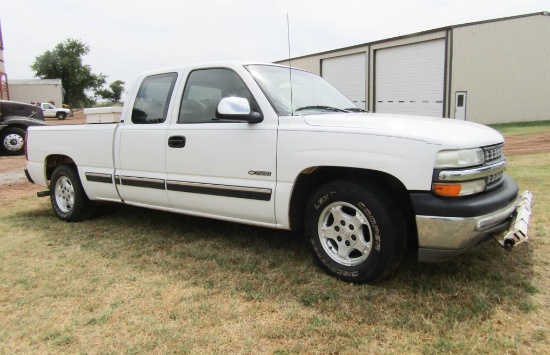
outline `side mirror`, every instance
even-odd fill
[[[246,98],[234,97],[226,97],[221,100],[218,104],[216,112],[216,118],[221,119],[227,120],[244,121],[250,123],[259,123],[263,121],[263,117],[260,113],[252,111],[251,110],[249,102]]]

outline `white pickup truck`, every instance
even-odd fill
[[[30,181],[50,189],[38,195],[49,195],[55,213],[60,219],[71,222],[89,216],[94,201],[109,201],[266,227],[303,231],[312,253],[326,271],[342,279],[353,282],[373,282],[386,276],[397,267],[407,250],[414,248],[419,260],[433,262],[447,260],[496,236],[504,247],[511,247],[526,240],[532,197],[527,191],[518,198],[518,186],[505,172],[506,162],[502,153],[503,137],[493,129],[477,124],[449,119],[369,113],[357,108],[345,97],[318,76],[301,70],[263,63],[224,62],[188,66],[148,72],[138,77],[123,108],[120,123],[29,127],[27,144],[27,176]]]
[[[50,103],[40,103],[36,105],[39,106],[43,111],[44,117],[52,118],[55,117],[59,119],[60,120],[64,120],[67,116],[71,116],[72,114],[71,110],[64,108],[59,108]]]

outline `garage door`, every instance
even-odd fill
[[[349,99],[354,102],[358,108],[366,109],[366,69],[367,65],[366,60],[366,53],[361,53],[357,54],[349,55],[339,57],[324,59],[322,61],[322,77],[326,80],[342,93]]]
[[[375,112],[423,115],[439,117],[443,117],[444,68],[445,60],[445,40],[441,39],[432,41],[378,50],[375,53]]]

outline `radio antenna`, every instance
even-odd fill
[[[290,26],[289,15],[287,12],[287,32],[288,52],[288,61],[289,73],[290,91],[290,95],[291,113],[292,117],[294,115],[293,100],[293,92],[292,79],[291,58],[291,53],[290,32]]]

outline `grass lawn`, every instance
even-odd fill
[[[513,123],[505,124],[501,124],[489,125],[493,128],[499,131],[504,135],[512,136],[516,136],[546,133],[550,134],[550,121],[532,121],[534,122]]]
[[[55,218],[48,200],[31,197],[4,204],[0,210],[0,353],[269,353],[280,354],[303,353],[550,353],[550,242],[548,238],[550,227],[550,179],[550,154],[510,156],[508,171],[524,189],[530,189],[536,196],[530,231],[532,240],[510,254],[492,242],[444,264],[418,264],[410,257],[389,280],[375,285],[356,285],[345,283],[325,274],[314,262],[300,236],[290,233],[111,204],[101,205],[102,215],[80,223],[65,223]]]

